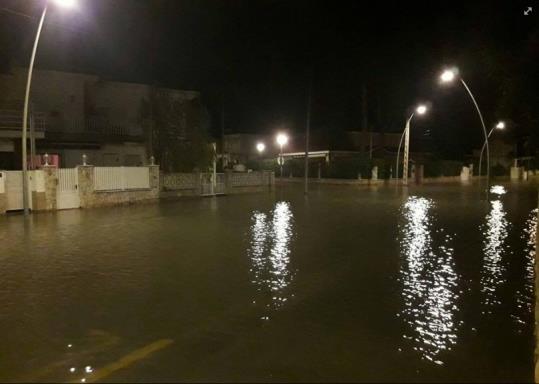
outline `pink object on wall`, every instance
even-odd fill
[[[30,169],[39,169],[43,167],[45,164],[44,154],[40,154],[34,156],[34,161],[32,163],[32,159],[30,155],[28,158],[28,168]],[[60,163],[60,158],[58,154],[48,154],[48,165],[52,166],[59,167]]]

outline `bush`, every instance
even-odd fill
[[[507,168],[500,164],[496,164],[490,168],[491,170],[491,172],[490,172],[492,176],[505,176],[509,175],[509,171]]]
[[[370,178],[371,176],[372,162],[366,158],[357,156],[355,157],[337,158],[330,161],[325,168],[324,177],[348,179],[357,179],[359,174],[363,178]]]
[[[462,163],[458,161],[434,160],[429,160],[424,165],[424,176],[427,177],[452,176],[459,176],[462,169]]]

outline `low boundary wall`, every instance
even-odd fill
[[[104,206],[138,203],[157,201],[159,197],[160,184],[159,181],[159,166],[148,166],[149,180],[149,188],[132,189],[124,190],[95,190],[95,178],[94,166],[78,166],[78,181],[80,201],[81,208],[88,208]]]
[[[309,183],[316,184],[339,185],[365,186],[374,185],[394,185],[397,183],[402,184],[402,180],[390,179],[343,179],[321,178],[309,178]],[[414,180],[410,179],[407,185],[414,185],[444,183],[456,183],[469,184],[470,182],[485,178],[484,176],[479,177],[475,176],[470,180],[462,180],[460,176],[440,176],[442,177],[424,178],[419,184]],[[294,183],[304,183],[304,178],[295,177],[291,178],[283,177],[285,178],[276,178],[276,182],[279,184]]]
[[[0,214],[4,214],[6,211],[6,197],[5,184],[5,180],[6,178],[5,173],[1,172],[0,173]]]
[[[275,184],[274,172],[263,171],[261,172],[254,172],[242,173],[228,172],[221,174],[222,178],[220,179],[224,184],[224,194],[233,194],[263,192],[273,189]],[[162,188],[161,197],[167,198],[191,196],[200,196],[202,193],[202,180],[208,179],[211,174],[203,173],[168,173],[170,174],[161,173]]]

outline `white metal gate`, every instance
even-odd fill
[[[24,209],[23,208],[22,179],[22,171],[5,171],[6,179],[5,183],[6,201],[6,211],[20,210]],[[31,172],[28,172],[28,184],[29,208],[32,209],[31,176]]]
[[[80,200],[78,188],[78,173],[76,168],[59,168],[57,174],[58,178],[57,193],[57,209],[67,209],[80,208]]]
[[[220,195],[225,194],[225,188],[224,173],[215,173],[216,181],[213,180],[214,175],[211,173],[200,173],[201,181],[201,196],[209,196]]]

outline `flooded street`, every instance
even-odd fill
[[[407,192],[393,188],[313,187],[308,199],[303,196],[301,185],[278,187],[274,193],[185,200],[160,204],[34,214],[27,223],[21,215],[0,216],[1,266],[0,303],[0,381],[296,381],[533,381],[533,265],[537,211],[537,188],[505,185],[494,187],[491,201],[482,200],[477,187],[443,186],[410,187]]]

